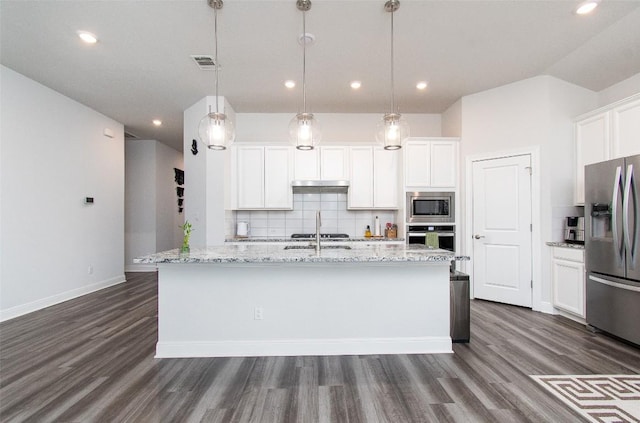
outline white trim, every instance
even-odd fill
[[[406,338],[373,338],[339,339],[307,339],[260,341],[177,342],[157,342],[155,358],[209,357],[281,356],[334,355],[406,354],[452,353],[451,337],[408,337]]]
[[[28,303],[12,307],[8,309],[0,311],[0,323],[53,305],[54,305],[115,285],[126,281],[125,275],[120,275],[113,278],[57,294]]]
[[[157,272],[157,265],[141,264],[133,264],[131,265],[126,265],[125,268],[125,272]]]
[[[542,303],[541,301],[536,311],[537,311],[548,314],[559,314],[563,315],[562,311],[555,308],[552,303],[547,301],[543,301]]]
[[[533,281],[532,298],[532,310],[548,313],[550,309],[542,299],[542,271],[541,232],[542,228],[541,215],[540,146],[532,146],[524,148],[484,153],[465,157],[465,226],[463,242],[463,254],[472,258],[466,265],[466,271],[470,276],[470,290],[471,298],[474,298],[473,271],[473,253],[472,249],[473,243],[469,242],[473,227],[472,212],[473,208],[472,201],[473,186],[472,173],[473,162],[526,155],[530,155],[532,171],[531,182],[531,215],[533,228],[532,235],[532,277]]]

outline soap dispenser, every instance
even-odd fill
[[[371,232],[370,227],[368,224],[365,231],[365,236],[366,238],[370,238],[371,236]]]

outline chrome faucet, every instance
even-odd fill
[[[321,237],[320,233],[321,221],[321,213],[319,209],[316,213],[316,252],[319,252],[321,247],[320,243]]]

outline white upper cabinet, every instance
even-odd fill
[[[320,155],[318,147],[312,150],[299,150],[294,148],[294,180],[320,180]]]
[[[348,148],[341,146],[322,146],[314,149],[305,151],[295,149],[294,158],[295,163],[294,180],[344,180],[348,179],[349,172],[348,153]]]
[[[363,147],[351,147],[349,152],[350,162],[350,185],[348,195],[348,209],[397,209],[399,204],[398,197],[399,173],[399,151],[387,151],[380,147],[361,146]]]
[[[457,154],[458,142],[446,141],[433,141],[431,144],[431,182],[430,186],[439,188],[441,187],[452,188],[456,186],[457,158]]]
[[[292,147],[284,146],[236,146],[237,209],[293,209],[293,196],[291,186],[293,162],[293,154]]]
[[[348,208],[373,208],[374,203],[373,186],[374,167],[372,147],[351,147],[350,152],[351,169],[350,176],[350,184],[348,192]]]
[[[322,180],[347,180],[349,175],[348,148],[347,147],[339,146],[322,146],[320,149],[320,172]]]
[[[293,195],[291,186],[292,176],[293,147],[273,146],[271,147],[265,147],[265,156],[264,165],[265,169],[264,184],[264,207],[270,209],[293,209]]]
[[[632,155],[640,154],[640,94],[611,105],[578,117],[575,124],[576,167],[575,198],[575,204],[584,205],[584,167],[589,164]]]
[[[238,208],[264,208],[264,147],[258,146],[243,146],[236,149],[237,168],[237,194]]]
[[[373,182],[374,208],[397,209],[399,206],[399,193],[400,177],[399,166],[400,152],[385,150],[381,147],[373,147]]]
[[[640,98],[614,108],[612,111],[613,139],[612,152],[613,157],[622,157],[640,154]]]
[[[610,131],[610,116],[608,112],[604,112],[576,122],[575,128],[576,142],[576,169],[575,204],[584,204],[584,168],[586,165],[610,159],[610,150],[609,152],[610,141],[609,137]]]
[[[405,183],[406,186],[430,186],[431,180],[431,144],[426,141],[407,141],[404,147],[405,155],[404,165]]]
[[[459,139],[433,138],[413,138],[406,142],[404,148],[404,165],[405,187],[409,189],[436,188],[444,188],[455,189],[457,182],[458,154]]]

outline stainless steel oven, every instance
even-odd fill
[[[454,192],[406,192],[406,203],[407,223],[453,223],[455,220],[455,197]]]
[[[440,224],[428,225],[407,225],[407,235],[406,239],[408,244],[420,244],[424,245],[426,242],[427,233],[434,232],[438,234],[439,248],[455,252],[455,225],[446,225]]]

